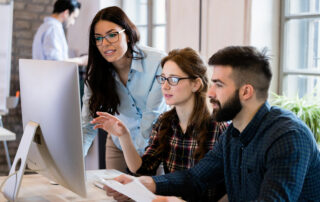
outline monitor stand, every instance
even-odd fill
[[[32,141],[36,141],[34,142],[40,141],[42,134],[41,130],[38,123],[37,123],[30,121],[26,126],[20,143],[16,154],[14,159],[13,164],[10,170],[9,175],[5,183],[2,191],[6,199],[10,201],[15,201],[17,198],[19,191],[21,183],[25,170],[27,157],[29,152]]]

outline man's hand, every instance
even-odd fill
[[[157,192],[156,191],[156,185],[153,179],[151,178],[153,177],[147,176],[142,176],[138,178],[137,178],[143,185],[153,193]]]
[[[107,186],[104,186],[105,191],[106,189],[106,193],[108,196],[112,196],[115,200],[120,201],[130,201],[130,198],[114,190]],[[129,175],[123,174],[113,179],[123,184],[126,184],[131,182],[132,180],[133,182],[133,177]]]
[[[107,186],[104,186],[105,191],[106,189],[106,193],[108,196],[112,196],[115,200],[120,201],[126,201],[130,200],[130,198],[114,190]],[[143,176],[138,178],[137,178],[142,184],[152,192],[154,193],[156,189],[156,186],[152,178],[147,176]],[[123,174],[113,179],[123,184],[127,184],[133,181],[134,179],[134,177],[129,175]]]
[[[156,199],[155,199],[151,202],[184,202],[184,200],[182,200],[176,197],[171,197],[161,196],[157,196]]]

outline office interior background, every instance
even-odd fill
[[[267,46],[272,60],[273,77],[270,92],[286,95],[290,97],[301,97],[311,92],[319,84],[320,68],[320,34],[319,30],[320,14],[320,0],[79,0],[82,4],[80,15],[75,25],[68,29],[66,33],[69,45],[70,54],[76,56],[87,53],[88,41],[88,32],[91,21],[97,11],[105,7],[115,5],[123,8],[130,18],[137,26],[141,35],[140,43],[158,48],[167,52],[176,48],[190,47],[200,52],[205,62],[214,53],[221,48],[232,45],[251,45],[262,49]],[[23,58],[31,58],[33,36],[45,17],[51,14],[55,0],[14,0],[12,42],[11,78],[10,91],[12,96],[19,88],[18,59]],[[23,132],[20,103],[16,109],[10,109],[8,114],[2,117],[4,127],[17,134],[17,140],[8,142],[11,160],[13,160]],[[8,169],[3,148],[1,144],[0,155],[0,175],[8,175]]]

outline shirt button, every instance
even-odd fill
[[[132,107],[136,106],[134,105],[136,104],[132,104]]]
[[[140,126],[138,126],[137,129],[140,129]]]
[[[132,80],[128,79],[128,83],[129,82]]]

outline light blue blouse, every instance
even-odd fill
[[[150,47],[136,47],[140,53],[144,55],[144,59],[140,60],[132,60],[131,67],[128,77],[127,85],[125,86],[120,80],[119,76],[115,73],[116,86],[120,101],[120,106],[118,106],[119,115],[115,116],[123,121],[131,133],[131,137],[134,145],[139,154],[142,155],[148,142],[154,120],[162,113],[168,109],[163,98],[160,85],[156,81],[155,76],[161,74],[162,69],[160,65],[160,61],[165,55],[164,53]],[[89,110],[89,100],[92,93],[89,87],[85,86],[84,90],[82,114],[83,144],[84,155],[87,155],[88,150],[92,143],[98,131],[93,129],[93,125],[89,123],[92,119]],[[122,151],[118,137],[112,135],[113,143]]]
[[[33,41],[32,52],[32,58],[42,60],[56,60],[60,61],[64,60],[68,58],[68,47],[62,23],[56,19],[52,17],[45,17],[44,22],[38,29],[36,33]]]

